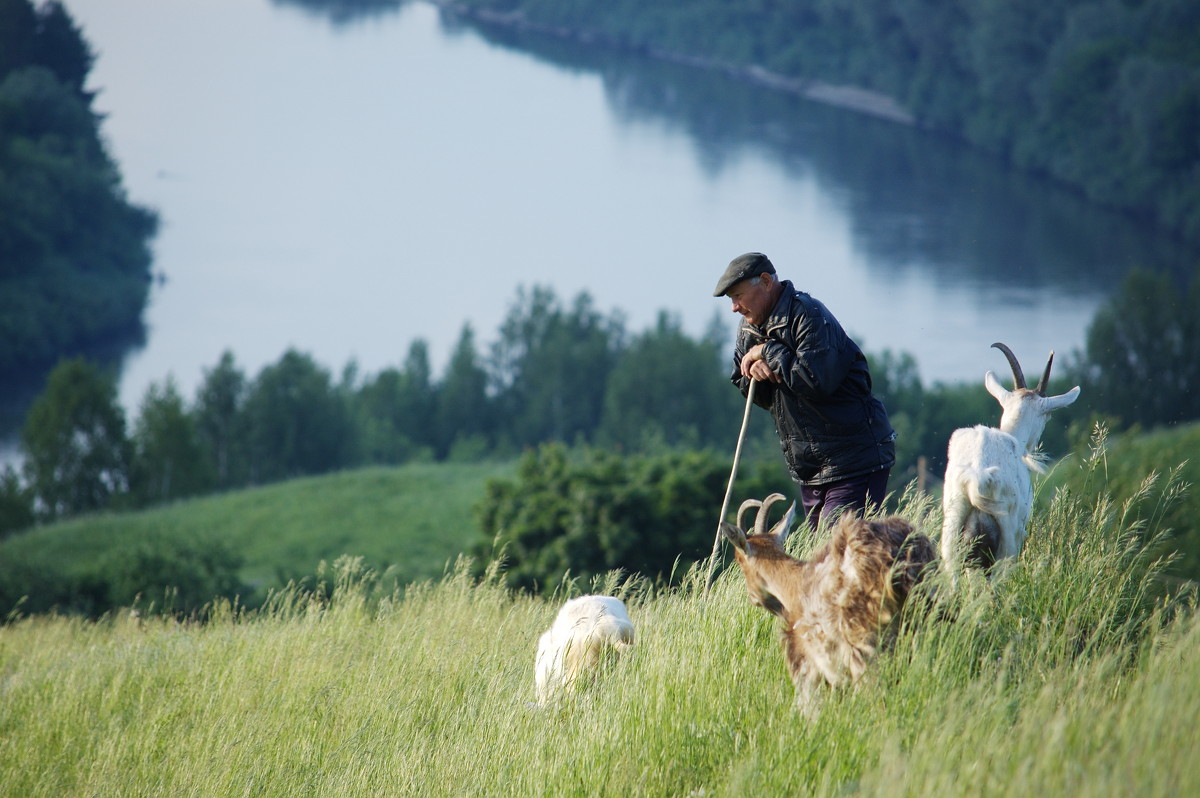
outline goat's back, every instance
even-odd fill
[[[931,540],[923,534],[918,533],[908,520],[898,516],[869,520],[848,516],[840,520],[829,545],[833,551],[842,550],[842,570],[852,584],[857,584],[882,609],[893,603],[892,612],[900,608],[909,592],[922,578],[924,568],[935,560],[936,552]]]
[[[835,525],[831,539],[807,564],[811,568],[805,576],[807,591],[784,631],[784,643],[792,676],[800,692],[798,697],[803,703],[818,679],[834,685],[857,679],[876,652],[881,633],[899,612],[913,587],[923,578],[925,567],[936,559],[932,542],[900,516],[868,521],[848,514]]]
[[[998,558],[1018,551],[1032,501],[1032,489],[1027,455],[1022,444],[1015,437],[997,429],[980,425],[956,430],[950,438],[942,501],[943,513],[942,556],[949,563],[956,558],[987,567]]]
[[[634,642],[634,628],[623,601],[611,596],[586,595],[569,600],[560,610],[553,624],[540,638],[535,664],[535,679],[539,703],[545,703],[557,690],[570,688],[580,676],[598,665],[605,651],[612,650],[620,651]]]
[[[949,440],[947,454],[948,469],[959,468],[981,470],[997,464],[1021,459],[1025,453],[1024,447],[1017,438],[1001,430],[983,425],[955,429]]]

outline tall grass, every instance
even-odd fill
[[[1091,440],[1091,453],[1080,462],[1062,461],[1047,481],[1047,485],[1060,486],[1081,494],[1104,493],[1122,502],[1138,495],[1141,503],[1147,504],[1153,499],[1146,493],[1154,494],[1160,516],[1155,522],[1171,530],[1170,550],[1178,551],[1179,556],[1169,569],[1171,576],[1200,581],[1200,493],[1192,491],[1180,496],[1183,483],[1200,483],[1200,460],[1195,456],[1200,449],[1200,422],[1144,431],[1132,430],[1110,438],[1106,430],[1098,429]],[[1169,468],[1166,478],[1157,475]],[[1147,486],[1148,474],[1153,481]]]
[[[1137,503],[1084,502],[1063,490],[1039,519],[1022,558],[991,580],[965,579],[954,592],[937,576],[913,600],[893,648],[880,657],[858,688],[830,695],[815,718],[796,712],[773,618],[748,604],[740,573],[731,568],[705,593],[702,567],[680,589],[665,591],[611,574],[602,584],[569,585],[551,602],[507,592],[494,574],[475,582],[463,564],[445,577],[393,592],[358,560],[345,558],[327,572],[328,591],[283,590],[258,611],[222,605],[203,626],[118,613],[98,622],[49,617],[23,619],[0,629],[0,794],[7,796],[432,796],[945,795],[1179,796],[1199,791],[1200,628],[1187,597],[1163,595],[1153,554],[1158,531]],[[624,596],[638,632],[635,648],[575,698],[543,710],[532,707],[535,642],[568,594],[594,590]],[[929,501],[909,495],[900,510],[931,533],[941,520]]]

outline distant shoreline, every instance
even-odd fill
[[[859,87],[792,78],[756,65],[738,66],[718,61],[655,48],[639,48],[635,51],[656,59],[722,73],[731,77],[800,96],[810,100],[911,126],[916,125],[916,118],[888,95]],[[586,45],[631,50],[628,46],[606,35],[591,31],[582,31],[530,21],[521,11],[505,12],[474,8],[449,0],[428,0],[433,4],[461,16],[487,24],[577,41]]]

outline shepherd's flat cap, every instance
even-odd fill
[[[714,298],[722,296],[736,283],[748,278],[757,276],[764,273],[775,274],[776,270],[767,256],[761,253],[751,252],[739,256],[732,260],[722,275],[713,294]]]

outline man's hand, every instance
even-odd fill
[[[765,361],[763,352],[764,344],[759,344],[752,347],[746,352],[741,361],[741,372],[743,376],[763,381],[780,382],[781,377],[773,372]]]

